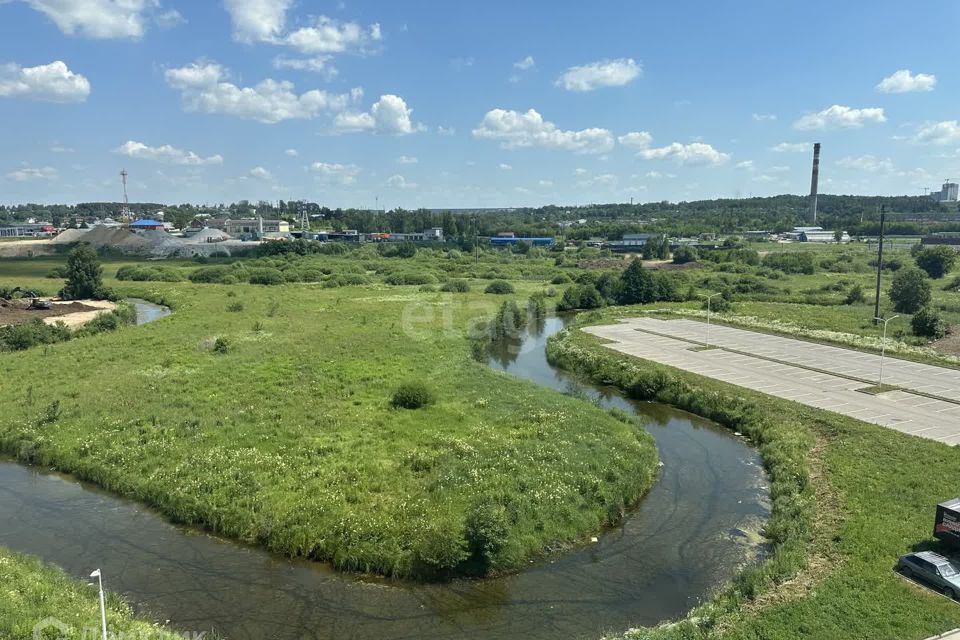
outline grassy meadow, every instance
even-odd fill
[[[454,294],[382,283],[340,287],[301,283],[273,287],[172,282],[121,282],[109,277],[105,282],[122,294],[169,302],[176,313],[155,323],[0,356],[0,392],[8,400],[0,424],[0,449],[24,462],[59,469],[155,507],[172,519],[287,554],[329,562],[346,570],[419,578],[511,572],[545,550],[577,542],[622,515],[652,484],[657,458],[650,435],[588,404],[496,372],[471,357],[468,328],[493,316],[506,296],[481,293],[487,281],[475,281],[472,292]],[[0,264],[0,283],[43,285],[54,260],[11,261]],[[391,408],[391,392],[408,380],[425,383],[436,395],[437,403],[415,411]],[[544,289],[544,281],[524,280],[520,268],[512,267],[517,300]],[[310,257],[311,267],[344,273],[346,263],[334,257]],[[408,273],[422,272],[408,261],[381,259],[392,268],[395,261]],[[106,263],[108,277],[127,262]]]

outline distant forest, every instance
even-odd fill
[[[361,232],[411,232],[441,226],[447,236],[461,239],[511,230],[519,235],[563,235],[574,240],[595,237],[617,239],[624,233],[647,231],[663,232],[672,236],[688,236],[703,233],[732,233],[750,230],[783,231],[799,225],[809,224],[809,199],[805,196],[783,195],[762,198],[722,199],[672,203],[667,201],[642,204],[601,204],[572,207],[552,206],[478,211],[408,210],[375,211],[355,209],[331,209],[312,202],[288,201],[251,203],[246,201],[209,206],[187,204],[131,203],[130,208],[137,216],[148,216],[162,209],[166,219],[181,227],[199,214],[237,218],[255,213],[267,217],[295,220],[302,210],[310,214],[313,228],[355,229]],[[888,233],[912,235],[936,231],[960,231],[960,219],[956,203],[938,203],[924,196],[896,197],[820,195],[818,206],[818,224],[826,228],[846,230],[853,235],[877,235],[880,205],[885,206],[888,213]],[[28,204],[0,207],[0,224],[35,218],[50,221],[59,226],[80,224],[89,218],[115,216],[122,206],[114,202],[50,205]],[[587,224],[559,225],[586,219]]]

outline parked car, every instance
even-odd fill
[[[956,599],[960,594],[960,568],[948,559],[936,553],[928,551],[922,551],[905,555],[899,558],[896,568],[906,576],[914,578],[927,583],[952,599]]]

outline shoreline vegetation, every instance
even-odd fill
[[[24,555],[12,552],[0,546],[0,583],[3,587],[3,595],[0,599],[0,637],[13,639],[33,638],[37,625],[45,623],[46,634],[40,631],[42,638],[84,638],[100,636],[100,614],[97,590],[84,582],[68,576],[61,570]],[[105,602],[111,637],[125,637],[146,640],[182,640],[183,636],[171,631],[160,624],[139,619],[125,600],[115,593],[105,591]],[[61,633],[58,623],[66,626]]]
[[[761,394],[605,349],[600,339],[580,331],[579,327],[605,323],[627,314],[621,309],[582,314],[576,323],[548,341],[548,357],[551,363],[586,376],[598,383],[618,387],[632,398],[666,403],[713,420],[748,437],[758,448],[771,481],[772,514],[763,532],[771,547],[771,555],[759,566],[747,568],[711,600],[693,609],[685,619],[629,631],[621,637],[633,640],[696,640],[708,638],[766,639],[860,637],[919,640],[959,625],[960,612],[953,602],[900,580],[891,569],[898,556],[913,549],[936,548],[929,534],[935,505],[960,483],[960,464],[949,447]],[[938,468],[938,478],[930,479],[929,468]]]

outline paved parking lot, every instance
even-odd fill
[[[687,320],[662,320],[650,318],[633,318],[614,325],[585,328],[587,332],[612,341],[604,346],[618,351],[815,407],[826,409],[903,432],[953,445],[960,443],[960,371],[886,357],[883,382],[903,389],[872,396],[857,390],[877,383],[880,356],[846,349],[716,325],[710,327],[709,343],[719,348],[694,350],[707,341],[705,323]]]

